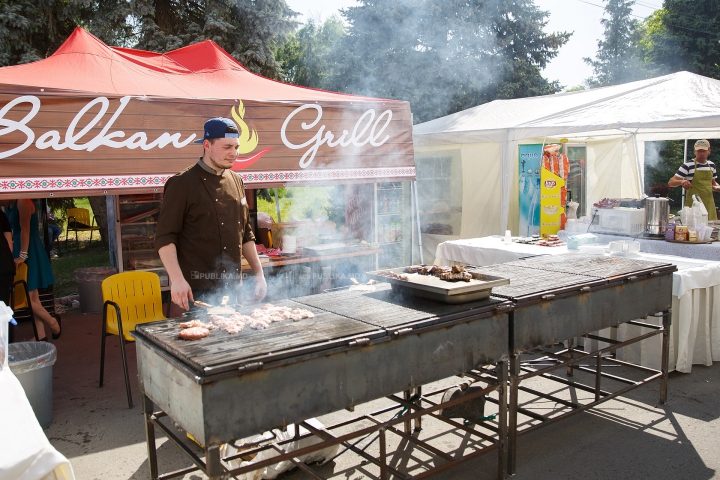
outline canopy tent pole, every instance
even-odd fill
[[[686,138],[684,142],[684,152],[683,163],[687,162],[688,144],[688,139]],[[680,208],[681,210],[685,204],[686,196],[686,191],[685,189],[681,187],[682,193],[682,199],[681,203]]]
[[[419,211],[418,206],[417,185],[417,181],[412,181],[411,184],[412,187],[411,192],[414,201],[415,219],[417,227],[417,234],[419,254],[420,264],[424,264],[423,255],[423,248],[421,233],[421,229]]]
[[[274,192],[276,208],[277,222],[277,223],[281,223],[281,210],[279,200],[278,188],[274,188]]]
[[[634,143],[636,162],[637,167],[638,171],[639,185],[639,190],[641,194],[645,191],[645,187],[644,164],[644,149],[643,152],[643,157],[641,160],[640,156],[639,143],[638,145],[637,132],[639,129],[632,134]]]

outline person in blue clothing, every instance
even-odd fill
[[[53,339],[59,339],[61,332],[61,327],[57,320],[50,315],[41,304],[38,291],[39,288],[46,288],[55,282],[49,258],[39,235],[38,222],[38,215],[33,201],[28,199],[15,200],[5,209],[13,231],[13,255],[16,266],[25,263],[28,269],[27,278],[28,290],[39,335],[41,340],[45,339],[45,326],[50,329]]]

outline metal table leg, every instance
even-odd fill
[[[508,449],[508,474],[513,475],[516,471],[517,449],[517,416],[520,368],[521,362],[520,353],[510,355],[509,363],[510,367],[509,378],[509,414],[507,439]]]
[[[146,435],[146,439],[148,454],[148,462],[150,470],[150,479],[155,480],[158,476],[158,470],[156,442],[154,426],[152,423],[150,418],[153,413],[154,404],[148,397],[143,394],[142,401]]]
[[[661,370],[662,374],[660,392],[660,402],[663,406],[667,404],[668,368],[669,370],[669,337],[671,322],[671,310],[667,310],[663,312],[663,325],[664,329],[662,335],[662,359]]]
[[[571,338],[567,340],[567,344],[568,358],[570,361],[573,357],[573,351],[572,351],[574,343],[574,339]],[[566,371],[567,376],[573,376],[574,374],[572,365],[567,366],[567,373]]]
[[[500,446],[498,453],[498,479],[502,480],[506,477],[508,468],[508,417],[507,413],[508,399],[508,362],[507,359],[497,362],[497,376],[499,387],[498,393],[499,395],[498,433]]]

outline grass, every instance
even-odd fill
[[[76,250],[74,241],[68,242],[68,249],[66,249],[63,241],[61,257],[52,259],[51,263],[56,282],[54,288],[54,296],[57,298],[73,294],[78,292],[77,282],[74,275],[74,269],[98,266],[110,266],[108,246],[98,242],[96,242],[94,234],[92,246],[88,247],[86,242],[80,242],[80,248]]]
[[[98,241],[99,232],[93,232],[92,245],[88,246],[91,232],[78,232],[79,248],[75,248],[75,232],[69,232],[67,247],[65,243],[65,227],[58,240],[61,245],[61,257],[52,259],[51,263],[56,282],[54,288],[54,296],[57,298],[77,293],[78,288],[74,273],[74,269],[101,266],[110,266],[110,260],[108,246]],[[87,208],[92,213],[92,209],[87,197],[73,199],[77,208]],[[60,212],[53,212],[57,215]]]
[[[330,205],[329,196],[331,187],[302,187],[298,188],[287,188],[288,196],[280,197],[281,218],[283,222],[292,221],[291,217],[301,220],[308,219],[316,219],[327,214],[327,209]],[[266,213],[272,217],[277,223],[277,215],[273,192],[271,188],[272,203],[262,199],[258,199],[257,211]]]

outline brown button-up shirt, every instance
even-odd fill
[[[156,250],[172,243],[176,245],[178,260],[183,275],[193,290],[207,290],[232,288],[238,285],[241,279],[241,244],[256,240],[249,224],[249,210],[241,177],[226,169],[220,175],[199,163],[170,178],[165,185],[163,199],[157,225],[154,245]]]

